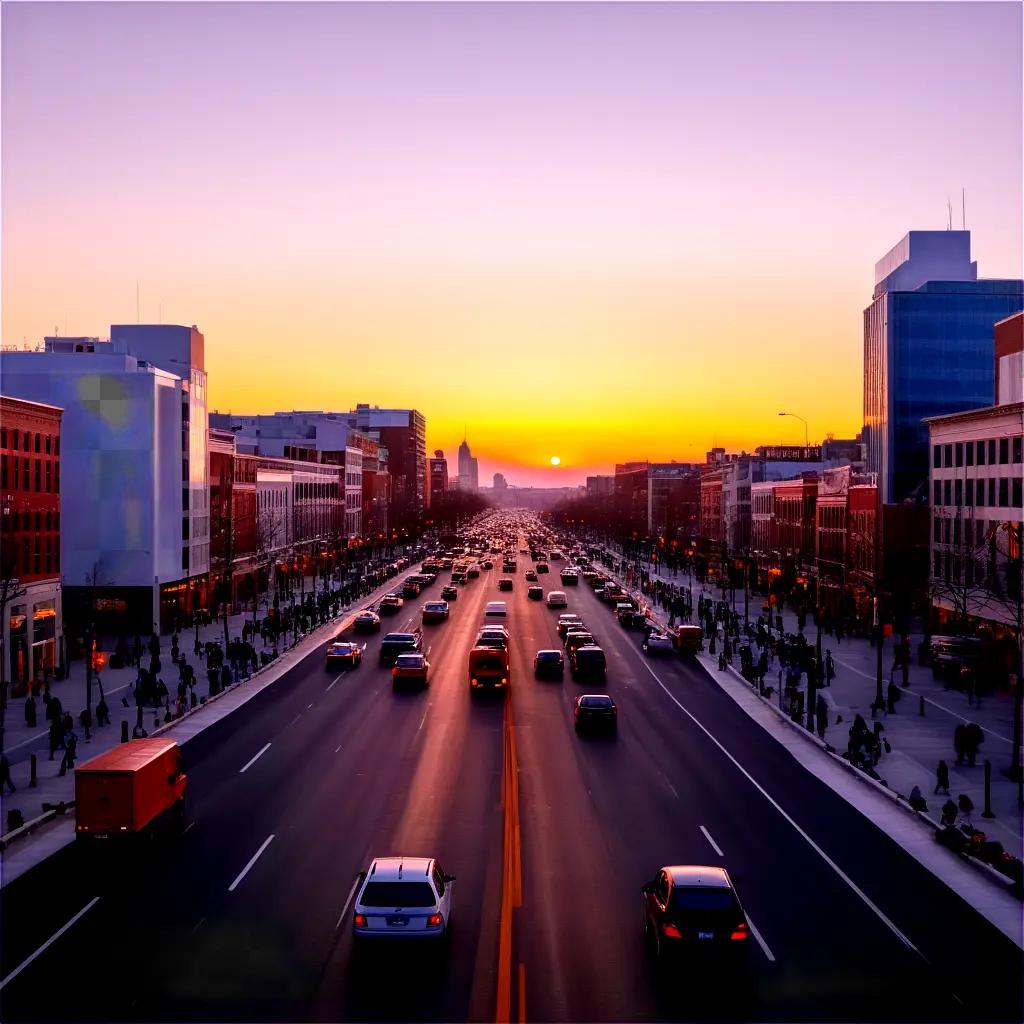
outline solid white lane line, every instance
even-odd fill
[[[187,825],[182,834],[183,835],[187,834],[196,824],[195,819]]]
[[[45,942],[4,978],[0,982],[0,991],[16,977],[67,931],[99,901],[100,897],[96,896]]]
[[[357,875],[354,881],[340,915],[336,925],[336,930],[340,927],[351,905],[361,880]]]
[[[307,708],[307,710],[312,708],[314,704],[310,703]]]
[[[335,753],[339,752],[342,748],[342,744],[339,744],[335,749]]]
[[[895,924],[870,898],[778,803],[709,730],[679,701],[645,662],[641,662],[667,696],[720,750],[805,841],[906,947],[918,954],[924,961],[928,960],[912,942]]]
[[[344,672],[335,678],[326,688],[326,692],[329,692],[343,676]]]
[[[228,888],[228,892],[233,892],[241,882],[254,865],[258,859],[275,837],[275,834],[270,834]]]
[[[271,745],[272,743],[268,742],[240,769],[240,773],[243,773],[262,756]]]
[[[289,723],[289,726],[296,723],[301,717],[301,711],[300,713],[296,715],[294,719]]]
[[[699,825],[700,830],[715,851],[720,856],[724,856],[723,852],[704,825]]]
[[[751,932],[769,961],[775,962],[776,958],[768,946],[760,932],[757,928],[747,913],[746,920]]]

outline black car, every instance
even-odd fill
[[[502,591],[513,591],[513,580],[510,578],[500,578],[498,582],[498,589]]]
[[[527,598],[533,600],[543,600],[544,596],[543,589],[539,586],[529,586],[527,592]]]
[[[564,658],[561,651],[554,649],[543,649],[537,651],[534,661],[535,677],[555,676],[562,678],[564,671]]]
[[[574,728],[578,734],[586,732],[604,732],[612,734],[617,733],[617,708],[611,697],[604,694],[584,694],[575,699],[574,706]]]
[[[687,959],[710,958],[740,966],[744,963],[749,945],[749,926],[741,904],[725,869],[715,866],[676,865],[662,868],[653,879],[642,887],[644,910],[644,935],[649,949],[660,963],[673,958]]]
[[[459,592],[457,588],[451,585],[447,585],[441,589],[441,598],[450,601],[455,600],[459,597]]]
[[[604,651],[598,645],[585,645],[573,649],[569,655],[570,668],[574,678],[578,680],[592,679],[603,680],[606,672],[606,659]]]
[[[421,634],[417,632],[409,633],[405,632],[401,633],[386,633],[381,642],[379,655],[380,665],[393,665],[400,654],[418,652],[421,647]]]

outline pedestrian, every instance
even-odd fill
[[[936,769],[936,784],[933,793],[949,795],[949,771],[947,763],[943,759],[939,759]]]
[[[982,729],[976,723],[972,722],[965,727],[966,748],[965,749],[970,765],[975,767],[977,752],[983,741],[984,737]]]
[[[58,696],[52,696],[48,708],[48,715],[53,721],[62,722],[63,709],[62,704]]]
[[[48,733],[49,751],[49,760],[53,761],[56,750],[62,746],[63,738],[63,734],[60,722],[55,720],[51,722]]]
[[[25,718],[26,726],[31,729],[35,729],[37,722],[37,710],[34,696],[30,693],[25,702]]]
[[[896,703],[902,697],[898,686],[891,679],[887,688],[887,695],[886,714],[892,713],[896,713]]]
[[[77,735],[69,728],[64,736],[65,752],[63,756],[58,774],[60,776],[64,776],[68,769],[73,769],[74,767],[77,748]]]
[[[956,756],[956,765],[962,765],[966,751],[967,746],[966,735],[966,726],[961,723],[956,726],[954,730],[953,741],[954,749]]]
[[[102,693],[97,706],[96,715],[96,723],[98,727],[112,724],[111,723],[109,708]]]
[[[91,736],[92,714],[90,708],[86,707],[80,712],[79,719],[79,724],[83,730],[86,741],[91,741]]]
[[[918,785],[915,785],[912,789],[908,801],[911,808],[916,812],[923,812],[927,810],[927,804]]]
[[[825,685],[829,687],[835,676],[835,666],[833,657],[830,649],[826,649],[825,666],[825,676],[826,680]]]
[[[10,793],[17,791],[10,774],[10,769],[9,760],[5,754],[0,757],[0,793],[3,792],[4,787],[10,786]]]
[[[941,810],[940,825],[945,828],[951,828],[955,825],[957,814],[957,806],[950,798],[943,805]]]

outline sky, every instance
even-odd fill
[[[861,426],[862,312],[870,300],[874,263],[910,229],[944,229],[949,198],[959,228],[962,196],[981,276],[1021,277],[1021,7],[1018,3],[804,4],[5,4],[2,8],[2,340],[35,345],[48,333],[108,336],[110,323],[135,321],[137,284],[141,321],[197,324],[205,334],[211,408],[245,413],[292,409],[348,409],[358,402],[420,409],[428,420],[428,445],[453,457],[465,431],[487,485],[498,469],[514,484],[558,487],[630,459],[700,461],[713,444],[731,449],[803,440],[803,426],[780,410],[805,417],[811,438],[853,436]]]

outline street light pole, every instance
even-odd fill
[[[781,417],[791,417],[799,420],[804,424],[805,440],[805,449],[809,447],[808,432],[808,425],[806,419],[799,415],[791,412],[780,412],[777,414]]]

